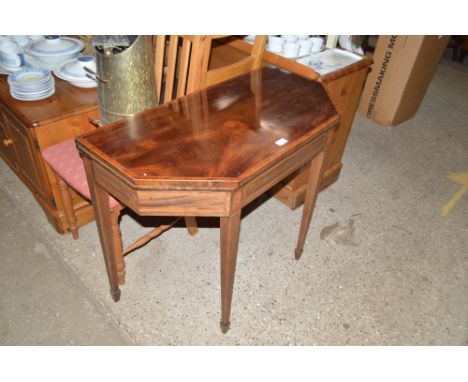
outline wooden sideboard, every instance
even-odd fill
[[[323,83],[333,103],[340,115],[340,123],[338,128],[334,131],[331,144],[325,160],[325,173],[321,186],[322,190],[338,179],[342,166],[341,161],[359,101],[363,86],[372,61],[364,57],[361,61],[343,69],[321,76],[311,68],[285,58],[265,50],[263,58],[263,64],[276,66],[307,78],[318,80]],[[309,165],[305,165],[285,179],[271,191],[277,198],[293,210],[303,204],[306,192]],[[251,49],[251,45],[239,39],[228,39],[214,47],[211,56],[210,66],[214,68],[234,62],[245,56]]]
[[[321,184],[321,189],[324,189],[337,180],[342,168],[342,158],[361,95],[364,84],[370,64],[370,60],[364,58],[364,60],[349,67],[319,78],[324,85],[333,103],[340,115],[340,120],[339,127],[334,131],[331,144],[325,160],[325,171],[323,180]],[[275,197],[287,205],[292,209],[295,209],[304,203],[306,191],[309,169],[309,165],[303,167],[282,182],[283,183],[274,190]]]
[[[55,79],[56,91],[53,96],[41,101],[26,102],[13,99],[10,94],[6,76],[0,76],[0,155],[23,182],[28,187],[43,209],[50,223],[61,233],[65,233],[68,229],[56,177],[43,160],[41,153],[47,147],[96,128],[88,122],[88,117],[98,118],[97,101],[97,93],[95,89],[81,89],[74,87],[59,79]],[[94,219],[92,206],[77,193],[72,192],[73,203],[79,226],[86,224]]]

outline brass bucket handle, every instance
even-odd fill
[[[109,80],[103,79],[95,72],[91,69],[87,67],[83,67],[83,69],[87,72],[86,75],[89,78],[95,81],[98,80],[102,83],[109,83]]]
[[[99,120],[97,120],[91,117],[88,117],[89,122],[96,127],[100,128],[100,127],[104,126],[103,122]]]

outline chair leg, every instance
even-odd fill
[[[57,176],[60,193],[62,200],[64,209],[65,217],[71,233],[74,240],[78,239],[79,234],[78,231],[76,216],[73,208],[73,204],[71,194],[68,185],[61,178]]]
[[[119,223],[120,212],[123,207],[116,206],[111,209],[111,226],[115,252],[115,258],[117,270],[118,281],[119,285],[125,284],[125,261],[123,255],[123,247],[121,233]]]
[[[196,219],[196,217],[185,217],[185,222],[190,235],[194,236],[195,235],[198,233],[198,227]]]

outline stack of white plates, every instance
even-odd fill
[[[10,93],[13,98],[25,101],[32,101],[44,99],[54,94],[55,90],[55,82],[49,70],[37,68],[25,68],[8,75],[8,83],[10,87]]]

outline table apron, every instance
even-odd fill
[[[273,166],[262,172],[251,177],[249,181],[237,190],[158,190],[152,189],[144,190],[135,188],[123,180],[111,170],[93,160],[93,170],[95,182],[124,205],[127,206],[140,215],[159,216],[229,216],[232,212],[233,193],[241,193],[241,208],[249,203],[316,156],[325,148],[325,135],[321,135],[291,153]]]
[[[124,205],[130,208],[140,215],[159,216],[228,216],[231,202],[231,191],[193,190],[140,190],[131,186],[110,170],[93,160],[93,170],[95,182]]]
[[[242,187],[242,206],[244,206],[268,190],[303,165],[311,161],[318,154],[325,149],[326,136],[324,135],[318,137],[300,148],[274,166],[255,177],[249,182]]]
[[[231,199],[231,191],[225,191],[177,190],[137,190],[138,204],[138,208],[137,212],[142,215],[175,216],[228,216],[230,211]]]

